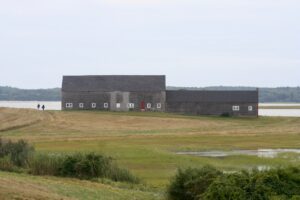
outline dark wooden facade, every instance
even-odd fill
[[[165,83],[165,76],[64,76],[63,80],[62,95],[62,109],[84,109],[88,110],[92,109],[97,110],[124,111],[130,111],[128,110],[138,111],[142,110],[149,111],[165,111],[166,94]]]
[[[253,91],[167,91],[166,94],[167,103],[166,104],[166,109],[168,112],[181,113],[186,113],[198,115],[210,115],[249,116],[258,116],[258,90]]]
[[[242,116],[258,116],[258,90],[252,91],[189,91],[185,90],[173,91],[166,91],[165,76],[64,76],[62,88],[62,110],[73,109],[96,110],[119,111],[153,111],[179,113],[201,115],[219,115]]]

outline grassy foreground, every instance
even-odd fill
[[[105,199],[123,199],[117,196],[117,192],[123,196],[135,194],[137,199],[158,199],[163,196],[163,192],[178,167],[197,167],[210,164],[222,170],[233,171],[239,169],[246,169],[259,166],[283,166],[300,164],[299,155],[293,154],[283,154],[276,158],[261,158],[253,156],[232,156],[225,158],[208,158],[179,155],[175,153],[179,151],[227,150],[236,149],[281,148],[300,148],[300,118],[276,117],[244,118],[230,118],[187,116],[162,113],[122,113],[75,111],[64,112],[60,111],[50,111],[42,112],[26,109],[12,109],[0,108],[0,136],[14,140],[24,139],[35,145],[36,151],[51,152],[98,152],[115,158],[120,166],[127,168],[140,178],[145,186],[145,192],[134,189],[124,189],[111,185],[59,178],[41,177],[32,177],[27,175],[13,174],[0,172],[0,194],[11,193],[12,191],[2,185],[7,185],[7,181],[19,188],[17,195],[27,188],[21,188],[22,181],[28,183],[29,191],[44,184],[43,192],[58,195],[58,199],[81,198],[71,194],[80,192],[89,196],[94,197],[98,195]],[[30,191],[31,198],[41,195]],[[56,199],[53,196],[48,199]],[[90,183],[94,187],[89,187]]]
[[[119,185],[111,183],[106,183],[106,184],[67,178],[47,177],[31,176],[24,174],[9,173],[0,171],[0,200],[25,199],[45,200],[49,199],[60,200],[64,199],[65,200],[77,199],[82,200],[92,200],[96,199],[103,200],[116,200],[141,199],[152,200],[161,199],[161,195],[135,187],[131,187],[128,185]]]

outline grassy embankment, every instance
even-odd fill
[[[126,196],[126,192],[134,194],[140,199],[137,195],[144,195],[143,199],[150,199],[164,190],[166,185],[178,167],[194,167],[211,164],[220,169],[230,171],[243,168],[245,169],[257,166],[273,166],[300,165],[299,158],[294,154],[285,154],[276,158],[260,158],[253,156],[232,156],[225,158],[203,158],[190,156],[176,155],[175,151],[220,150],[270,148],[300,148],[300,118],[267,117],[253,118],[230,118],[186,116],[163,113],[117,113],[78,111],[71,112],[52,111],[40,112],[32,110],[18,109],[0,109],[0,136],[14,140],[25,139],[34,144],[37,151],[48,152],[98,152],[115,158],[120,166],[127,168],[142,179],[147,186],[148,193],[137,189],[123,191],[122,187],[114,185],[105,185],[74,180],[58,178],[49,178],[35,177],[36,182],[29,182],[33,188],[39,182],[48,181],[52,183],[45,185],[45,189],[53,191],[56,186],[62,190],[74,191],[99,192],[85,185],[94,184],[96,188],[105,188],[98,190],[107,193],[106,199],[114,199],[115,189]],[[0,185],[8,179],[19,181],[27,180],[31,176],[0,173]],[[60,195],[65,195],[64,191],[58,191]]]
[[[139,199],[152,200],[161,199],[161,195],[151,191],[147,191],[141,187],[109,182],[107,183],[102,183],[66,178],[48,177],[32,176],[24,174],[19,174],[0,171],[0,199],[3,200],[21,199],[40,200],[69,200],[73,199],[88,200],[123,200],[134,199],[141,200]]]

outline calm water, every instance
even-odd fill
[[[242,150],[222,151],[213,151],[193,152],[178,152],[175,154],[182,155],[190,155],[202,157],[210,157],[219,158],[231,156],[241,155],[245,155],[261,157],[266,158],[274,158],[278,156],[279,154],[284,153],[293,153],[300,154],[300,149],[260,149],[256,150]]]
[[[0,107],[24,108],[29,108],[36,109],[37,105],[37,104],[44,105],[46,106],[46,110],[61,110],[61,102],[38,101],[37,101],[0,101]],[[262,116],[285,116],[300,117],[300,109],[260,109],[259,111],[259,115]],[[265,106],[300,106],[300,102],[299,104],[294,103],[292,104],[287,104],[279,103],[281,104],[268,103],[260,104],[260,105]]]
[[[296,117],[300,117],[300,109],[259,109],[259,115],[262,116],[285,116]],[[273,107],[280,106],[300,106],[300,103],[285,103],[287,104],[281,103],[261,103],[260,106],[275,106]]]
[[[295,117],[300,117],[300,109],[260,109],[259,111],[259,115],[262,116],[278,116]]]
[[[47,111],[48,110],[61,110],[61,102],[37,101],[0,101],[0,107],[20,108],[27,108],[36,109],[38,104],[43,105],[45,105]]]

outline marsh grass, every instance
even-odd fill
[[[0,159],[3,159],[3,162],[7,161],[5,160],[10,160],[10,163],[15,166],[18,167],[26,167],[28,163],[29,157],[33,154],[34,150],[33,146],[29,144],[25,141],[21,139],[16,142],[12,142],[11,140],[4,140],[0,138]]]
[[[0,159],[0,170],[4,171],[15,172],[19,172],[20,170],[19,168],[15,166],[11,160],[11,158],[8,154],[7,156],[5,156],[1,158]]]
[[[112,164],[109,169],[108,172],[107,177],[114,181],[119,182],[125,182],[132,183],[136,184],[141,182],[139,178],[138,177],[133,175],[128,169],[121,168],[116,165],[117,164]]]
[[[32,174],[37,175],[46,175],[55,176],[72,177],[82,179],[107,178],[116,181],[120,181],[134,183],[139,183],[139,179],[126,169],[120,167],[114,162],[112,158],[100,154],[92,153],[72,153],[74,154],[45,153],[35,152],[34,148],[30,144],[23,140],[13,142],[9,140],[2,140],[0,137],[0,170],[17,172],[20,171],[27,171]]]
[[[300,192],[300,167],[293,167],[279,168],[264,170],[259,170],[255,169],[246,171],[246,170],[228,173],[225,173],[217,169],[210,166],[205,166],[201,168],[195,168],[179,169],[176,174],[172,179],[168,189],[168,199],[171,200],[199,200],[232,199],[237,200],[260,199],[298,199]]]
[[[61,165],[64,159],[64,156],[60,154],[56,154],[50,153],[49,154],[43,153],[37,153],[31,157],[29,163],[28,167],[30,168],[29,173],[36,175],[48,175],[57,176],[59,175],[59,171],[61,167]]]
[[[249,156],[238,156],[221,159],[215,158],[202,158],[190,156],[176,155],[176,152],[181,151],[226,150],[254,150],[260,148],[300,148],[300,118],[276,117],[242,118],[228,117],[210,117],[179,115],[167,113],[129,112],[107,112],[75,111],[66,112],[56,111],[50,111],[40,112],[23,109],[0,109],[0,127],[7,128],[15,125],[26,124],[30,121],[40,120],[30,125],[1,132],[0,133],[3,137],[15,140],[23,138],[31,142],[39,152],[67,154],[77,152],[85,153],[92,152],[113,157],[118,166],[128,169],[143,180],[143,182],[156,188],[164,188],[169,181],[170,177],[176,173],[176,169],[182,167],[198,167],[209,164],[226,171],[233,171],[265,165],[273,167],[299,163],[300,161],[296,156],[279,157],[274,159],[260,158]]]
[[[139,178],[133,175],[129,170],[122,168],[118,167],[116,163],[110,158],[99,154],[91,153],[81,154],[83,153],[63,154],[57,154],[53,153],[48,154],[44,153],[39,153],[31,157],[28,167],[29,167],[29,173],[36,175],[47,175],[67,177],[73,177],[81,179],[86,179],[90,180],[98,178],[107,178],[113,181],[127,182],[132,183],[139,183]]]
[[[162,194],[148,189],[147,187],[143,188],[139,185],[123,182],[116,182],[106,179],[102,181],[90,181],[71,178],[66,178],[51,176],[35,176],[23,173],[13,173],[0,171],[0,199],[7,200],[25,199],[62,200],[62,199],[67,200],[92,200],[96,199],[105,200],[126,200],[130,199],[143,200],[162,200]]]

